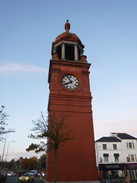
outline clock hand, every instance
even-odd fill
[[[71,83],[72,83],[72,81],[68,81],[70,82],[64,83],[65,85]]]

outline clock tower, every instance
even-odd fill
[[[55,40],[52,45],[52,59],[50,60],[49,75],[49,80],[48,78],[50,93],[49,98],[48,110],[50,114],[53,110],[58,114],[60,114],[67,111],[67,113],[70,117],[67,119],[69,123],[69,127],[72,131],[73,140],[67,141],[64,145],[64,147],[58,150],[57,155],[57,182],[75,182],[73,181],[81,182],[92,181],[97,182],[97,173],[95,153],[94,131],[93,124],[92,107],[91,102],[92,98],[90,90],[89,77],[89,69],[91,64],[87,62],[85,54],[83,55],[84,50],[84,46],[78,36],[74,34],[69,32],[70,26],[68,20],[65,25],[65,32],[59,35]],[[46,178],[48,182],[54,182],[54,152],[52,151],[47,154]]]

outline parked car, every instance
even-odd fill
[[[19,182],[34,182],[34,175],[31,173],[27,173],[23,174],[19,179]]]
[[[0,171],[0,182],[2,180],[6,181],[7,177],[7,172],[4,172]]]
[[[38,175],[38,171],[36,170],[32,170],[28,173],[34,173],[32,174],[36,177]]]
[[[11,171],[10,170],[7,174],[8,178],[9,176],[13,177],[11,176],[16,176],[16,173],[15,173]]]

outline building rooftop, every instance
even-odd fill
[[[126,133],[111,133],[110,136],[111,134],[116,136],[121,139],[137,139],[137,138],[134,137]]]
[[[95,141],[98,142],[120,142],[122,141],[115,137],[102,137],[99,139]]]

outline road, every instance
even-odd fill
[[[18,180],[18,178],[16,177],[8,177],[5,183],[15,183],[19,183]],[[40,178],[38,177],[34,177],[34,183],[40,183],[40,182]],[[0,183],[4,183],[3,181],[0,181]],[[44,183],[44,181],[41,182],[42,183]],[[44,178],[43,177],[43,179],[44,179]]]

